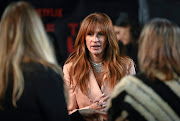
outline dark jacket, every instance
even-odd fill
[[[7,91],[5,100],[4,101],[4,110],[0,110],[0,120],[3,121],[13,121],[11,120],[20,121],[67,121],[71,120],[69,116],[68,115],[67,108],[64,95],[63,82],[62,78],[55,71],[48,67],[46,67],[40,64],[30,63],[32,64],[22,64],[22,68],[24,77],[24,90],[22,95],[18,101],[17,102],[17,108],[14,108],[12,104],[12,91],[13,77],[11,74],[9,77],[10,84]],[[81,115],[77,112],[75,116],[73,114],[73,119],[80,116]]]

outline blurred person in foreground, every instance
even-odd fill
[[[41,20],[36,11],[31,5],[26,2],[16,2],[8,5],[4,12],[1,20],[0,33],[0,121],[10,121],[14,120],[19,121],[62,121],[60,120],[66,121],[73,120],[77,120],[77,121],[86,119],[86,117],[91,118],[99,113],[102,114],[102,112],[98,112],[95,110],[83,110],[76,112],[70,116],[68,116],[67,108],[64,95],[63,81],[60,75],[62,72],[61,68],[58,65],[51,47]],[[82,113],[83,117],[80,115]]]
[[[63,68],[64,76],[65,81],[68,86],[69,90],[69,98],[68,109],[70,114],[76,110],[87,109],[94,109],[106,112],[105,111],[106,105],[107,100],[108,100],[113,88],[120,80],[123,77],[130,74],[135,74],[134,64],[133,60],[125,56],[120,56],[118,43],[112,22],[109,16],[103,13],[92,13],[85,18],[82,22],[76,39],[74,47],[74,51],[69,57],[65,63]],[[103,120],[106,120],[105,116]]]
[[[108,121],[123,121],[127,120],[132,121],[180,121],[180,67],[179,63],[180,57],[180,29],[178,26],[166,19],[160,18],[155,18],[149,22],[145,25],[140,36],[139,43],[138,57],[139,61],[139,65],[141,73],[133,76],[128,76],[122,79],[116,86],[113,91],[107,107],[108,115]]]

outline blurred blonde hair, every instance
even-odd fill
[[[165,76],[166,80],[170,80],[173,79],[173,73],[176,73],[179,77],[180,75],[180,67],[179,63],[180,59],[180,28],[176,25],[169,21],[169,20],[161,18],[155,18],[146,24],[143,29],[140,36],[139,41],[139,51],[138,55],[139,63],[141,71],[145,72],[147,76],[151,77],[155,77],[154,72],[155,70],[164,73],[166,77]]]
[[[26,2],[15,2],[17,3],[12,3],[8,5],[4,12],[1,20],[0,33],[0,106],[2,106],[2,102],[5,96],[6,91],[9,83],[8,78],[10,71],[13,73],[13,88],[12,101],[14,106],[16,107],[16,102],[20,97],[22,95],[24,88],[24,80],[22,71],[19,65],[23,62],[35,62],[40,63],[46,66],[48,66],[56,70],[58,69],[56,59],[49,42],[44,28],[41,19],[34,8],[29,4]]]

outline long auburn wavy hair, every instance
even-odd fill
[[[16,103],[17,101],[21,96],[23,92],[24,88],[24,82],[23,73],[21,68],[21,64],[24,63],[33,62],[40,63],[53,69],[57,72],[58,72],[60,68],[58,67],[56,59],[51,46],[50,45],[47,35],[40,17],[39,16],[36,11],[29,3],[20,1],[18,2],[12,3],[7,6],[4,12],[1,20],[0,31],[0,108],[3,108],[3,100],[4,100],[8,85],[9,85],[9,81],[8,78],[11,71],[13,75],[13,83],[12,102],[15,107],[17,106]]]
[[[106,36],[107,40],[107,44],[105,49],[104,58],[104,62],[105,70],[103,74],[106,74],[106,79],[111,88],[113,88],[120,79],[125,76],[125,75],[130,73],[130,68],[127,67],[131,67],[132,61],[130,58],[126,57],[121,57],[119,51],[118,41],[114,30],[112,22],[109,16],[104,13],[93,13],[89,15],[82,21],[74,46],[74,51],[69,57],[65,63],[65,64],[70,63],[72,63],[69,74],[70,76],[70,84],[76,84],[76,86],[80,87],[81,91],[85,94],[87,94],[88,90],[89,74],[91,67],[91,65],[89,61],[89,52],[86,46],[85,38],[88,34],[90,32],[94,32],[94,29],[96,25],[98,25],[105,36]],[[74,80],[75,82],[72,81]]]
[[[141,33],[139,40],[139,51],[138,55],[139,63],[140,70],[144,72],[148,77],[153,78],[155,77],[154,71],[156,70],[161,72],[165,74],[165,80],[169,80],[173,79],[173,73],[176,73],[179,77],[180,75],[180,63],[179,65],[180,57],[180,28],[175,24],[166,19],[162,18],[155,18],[148,22],[144,27]]]

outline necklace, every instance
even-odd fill
[[[96,63],[90,60],[90,62],[93,68],[96,73],[100,73],[104,72],[104,61],[99,63]]]

